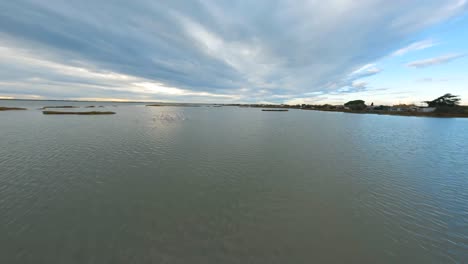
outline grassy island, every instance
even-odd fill
[[[21,110],[27,110],[26,108],[10,107],[0,107],[0,111],[6,111]]]
[[[169,104],[165,105],[159,104],[150,104],[145,106],[150,107],[200,107],[200,105],[186,104]]]
[[[116,113],[114,112],[107,112],[101,111],[103,112],[98,111],[82,112],[74,112],[56,111],[43,111],[43,114],[46,115],[112,115]]]
[[[286,109],[262,109],[262,111],[273,112],[286,112],[290,110]]]

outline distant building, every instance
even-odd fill
[[[395,112],[399,112],[402,111],[402,108],[394,107],[390,107],[389,111]]]
[[[433,112],[437,109],[434,107],[420,107],[418,110],[418,112],[422,112],[427,113]]]
[[[417,112],[419,109],[420,108],[413,104],[408,105],[404,104],[399,104],[401,105],[395,105],[389,109],[391,110],[389,111],[406,112]]]
[[[367,107],[368,110],[374,110],[376,108],[373,104],[372,102],[372,105],[368,106]]]

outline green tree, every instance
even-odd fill
[[[366,109],[367,107],[365,103],[365,101],[361,100],[352,100],[354,101],[350,101],[344,104],[344,106],[348,107],[352,110],[356,111],[360,111]]]
[[[425,101],[424,103],[428,104],[429,107],[453,107],[458,105],[461,99],[460,100],[459,96],[453,95],[449,93],[446,94],[431,101]]]

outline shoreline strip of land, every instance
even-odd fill
[[[61,111],[43,111],[43,114],[46,115],[111,115],[116,114],[115,112],[105,111],[100,112],[100,111],[81,112],[77,112]]]

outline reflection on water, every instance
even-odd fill
[[[289,111],[287,115],[266,113],[259,110],[232,107],[210,108],[149,107],[133,104],[98,103],[118,113],[112,116],[45,116],[37,109],[55,102],[9,102],[10,106],[28,106],[29,111],[0,113],[0,263],[402,263],[464,263],[468,257],[468,120],[344,114],[308,111]]]
[[[172,122],[183,121],[187,119],[183,112],[160,112],[152,119],[155,121]]]

